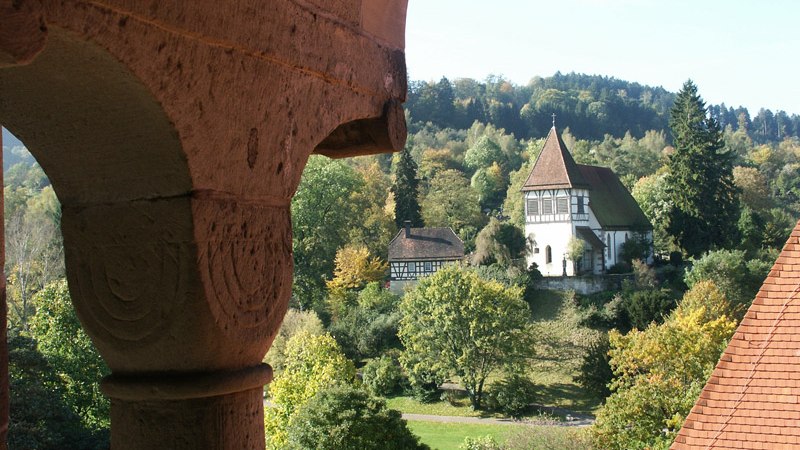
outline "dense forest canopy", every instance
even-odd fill
[[[653,87],[604,76],[559,72],[549,77],[533,77],[527,85],[516,85],[500,76],[491,76],[482,81],[465,78],[450,80],[443,78],[438,81],[410,81],[407,107],[414,124],[430,123],[439,128],[466,129],[474,122],[490,123],[522,139],[545,136],[551,123],[551,114],[557,114],[557,123],[562,127],[568,126],[574,136],[580,139],[603,139],[605,133],[620,139],[628,132],[639,139],[649,130],[668,131],[669,110],[675,100],[675,94],[660,87]],[[754,116],[744,107],[733,108],[724,104],[708,106],[709,114],[725,129],[729,126],[733,132],[743,129],[755,143],[777,142],[800,133],[800,116],[782,111],[775,112],[762,108]]]

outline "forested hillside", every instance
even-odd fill
[[[552,114],[557,114],[557,123],[563,127],[568,126],[577,139],[602,140],[606,134],[620,138],[628,132],[639,139],[649,130],[667,131],[669,111],[676,95],[660,87],[653,87],[602,76],[559,72],[550,77],[533,77],[527,85],[516,85],[498,76],[493,76],[481,81],[462,79],[431,81],[411,81],[406,106],[411,115],[412,123],[418,126],[429,122],[439,128],[467,129],[475,122],[490,123],[522,139],[544,136],[549,128]],[[767,109],[751,112],[740,106],[736,108],[724,104],[708,106],[709,112],[719,123],[724,131],[730,125],[730,132],[744,130],[755,143],[777,142],[800,133],[800,116],[782,111],[773,112]]]

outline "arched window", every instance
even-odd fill
[[[548,246],[546,246],[545,253],[546,264],[548,264],[552,262],[552,255],[551,248],[548,244]]]

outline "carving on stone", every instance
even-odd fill
[[[65,207],[62,220],[69,280],[74,303],[84,326],[102,340],[114,339],[140,342],[162,338],[157,332],[169,324],[187,295],[186,277],[187,265],[191,260],[189,249],[178,235],[181,228],[174,219],[180,212],[180,199],[160,202],[140,202],[132,206],[99,206],[83,209]]]
[[[264,338],[275,333],[284,314],[291,294],[292,271],[291,230],[288,206],[271,206],[255,203],[215,199],[197,200],[193,204],[199,232],[204,232],[206,236],[198,237],[198,259],[208,303],[218,327],[226,334],[238,339]]]

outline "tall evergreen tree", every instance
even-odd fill
[[[673,136],[675,151],[669,162],[669,174],[667,178],[667,191],[671,206],[668,230],[682,249],[691,256],[697,256],[713,248],[725,247],[737,241],[737,222],[739,214],[739,206],[732,174],[733,156],[725,150],[721,131],[717,122],[707,114],[705,103],[699,95],[695,84],[690,79],[683,86],[671,111],[670,126]]]
[[[423,227],[423,221],[420,212],[420,208],[418,200],[418,192],[417,165],[411,156],[409,150],[404,150],[401,154],[395,166],[394,175],[394,182],[391,188],[395,201],[395,222],[398,228],[403,227],[404,221],[409,220],[412,227]]]

